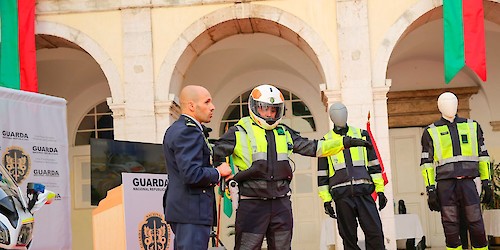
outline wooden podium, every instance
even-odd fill
[[[122,185],[108,191],[105,199],[101,200],[98,206],[93,212],[93,228],[94,250],[127,250],[150,249],[173,249],[172,241],[174,236],[164,219],[163,204],[163,197],[168,181],[167,175],[163,174],[129,173],[122,173]]]
[[[108,191],[106,198],[100,201],[97,208],[93,210],[92,214],[93,222],[93,234],[94,250],[121,249],[126,249],[125,222],[123,196],[123,186],[121,185]]]

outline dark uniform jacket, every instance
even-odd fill
[[[213,166],[211,162],[211,151],[198,125],[189,117],[181,115],[181,117],[168,128],[165,134],[163,145],[164,154],[166,159],[167,170],[169,182],[167,188],[165,196],[165,216],[167,222],[171,222],[206,225],[212,225],[214,221],[215,200],[214,187],[219,181],[219,173]]]

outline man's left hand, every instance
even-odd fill
[[[377,195],[378,195],[379,203],[379,211],[380,211],[384,208],[386,207],[388,199],[387,201],[387,199],[384,193],[382,192],[378,192]]]

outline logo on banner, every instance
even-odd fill
[[[145,216],[144,220],[139,226],[138,234],[139,242],[141,249],[145,250],[154,249],[168,249],[170,241],[170,228],[164,219],[163,215],[155,212],[151,212]]]
[[[16,146],[10,146],[12,147],[7,147],[6,151],[2,157],[2,162],[5,167],[9,172],[10,174],[18,184],[21,184],[23,180],[25,180],[28,176],[29,171],[31,167],[31,160],[29,154],[26,154],[24,148]]]
[[[4,131],[6,130],[2,131],[2,135],[4,139],[8,139],[23,140],[28,140],[29,138],[27,133],[20,132]]]
[[[38,146],[33,146],[32,149],[34,154],[43,154],[58,155],[58,149],[56,147]]]

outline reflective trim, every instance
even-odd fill
[[[475,131],[476,131],[474,127],[474,123],[472,119],[467,119],[467,122],[469,126],[471,141],[470,139],[471,143],[472,154],[474,154],[475,151],[476,153],[477,147],[477,137]],[[476,154],[478,154],[477,152]]]
[[[369,161],[367,165],[368,167],[378,165],[380,164],[378,159],[374,159],[376,160]]]
[[[254,139],[257,137],[255,137],[253,129],[251,122],[251,119],[245,119],[244,122],[244,127],[247,128],[246,131],[251,140],[250,139],[250,143],[252,148],[252,153],[258,151],[257,142],[258,141]]]
[[[359,159],[363,159],[364,160],[353,161],[353,165],[356,166],[365,166],[365,160],[364,162],[365,157],[364,152],[364,147],[356,147],[356,148],[358,151],[358,155]],[[354,129],[353,127],[353,137],[356,138],[362,139],[361,132],[361,130],[359,129]],[[351,127],[349,127],[349,130],[351,130]],[[361,163],[358,162],[362,161],[361,162]]]
[[[428,159],[429,157],[429,152],[422,152],[421,157],[423,159]]]
[[[331,187],[331,189],[333,189],[339,187],[347,186],[351,185],[368,184],[373,184],[373,182],[369,180],[365,179],[361,179],[357,180],[354,180],[338,184]]]
[[[258,153],[254,153],[252,156],[254,162],[258,160],[267,160],[267,153],[265,152],[256,152]]]
[[[434,168],[434,164],[432,163],[425,163],[420,166],[422,171],[423,170],[430,168],[432,169]]]
[[[445,159],[440,160],[437,162],[437,166],[439,167],[449,163],[465,161],[479,162],[479,157],[477,156],[453,156],[453,157]]]
[[[490,157],[488,156],[480,156],[479,159],[480,162],[489,162],[490,161]]]
[[[441,142],[440,144],[439,134],[437,128],[434,124],[431,124],[429,127],[430,131],[432,134],[432,139],[434,143],[435,141],[434,146],[435,156],[437,156],[438,160],[438,161],[442,159],[443,156],[442,155]]]
[[[358,167],[365,167],[365,161],[363,160],[359,160],[355,161],[352,161],[353,165],[353,166]]]
[[[323,155],[322,148],[323,141],[321,140],[319,140],[317,145],[316,156],[317,157],[321,157]]]
[[[328,176],[328,171],[326,170],[318,170],[317,172],[317,176]]]
[[[284,161],[288,160],[288,158],[289,154],[287,153],[278,153],[277,156],[277,160],[280,161]],[[266,153],[266,157],[267,159],[267,155]]]
[[[378,178],[382,178],[382,174],[381,173],[377,173],[375,174],[371,174],[369,175],[373,178],[372,179]]]
[[[248,146],[248,142],[247,135],[245,131],[242,127],[238,126],[236,126],[240,133],[240,137],[242,141],[240,144],[241,145],[242,155],[244,163],[249,167],[251,166],[252,161],[250,158],[250,154]]]
[[[333,166],[335,171],[342,170],[340,169],[345,169],[346,167],[346,163],[344,162],[342,163],[334,164]]]
[[[327,185],[321,185],[323,186],[319,186],[318,189],[319,192],[328,191],[329,191],[329,186]]]

